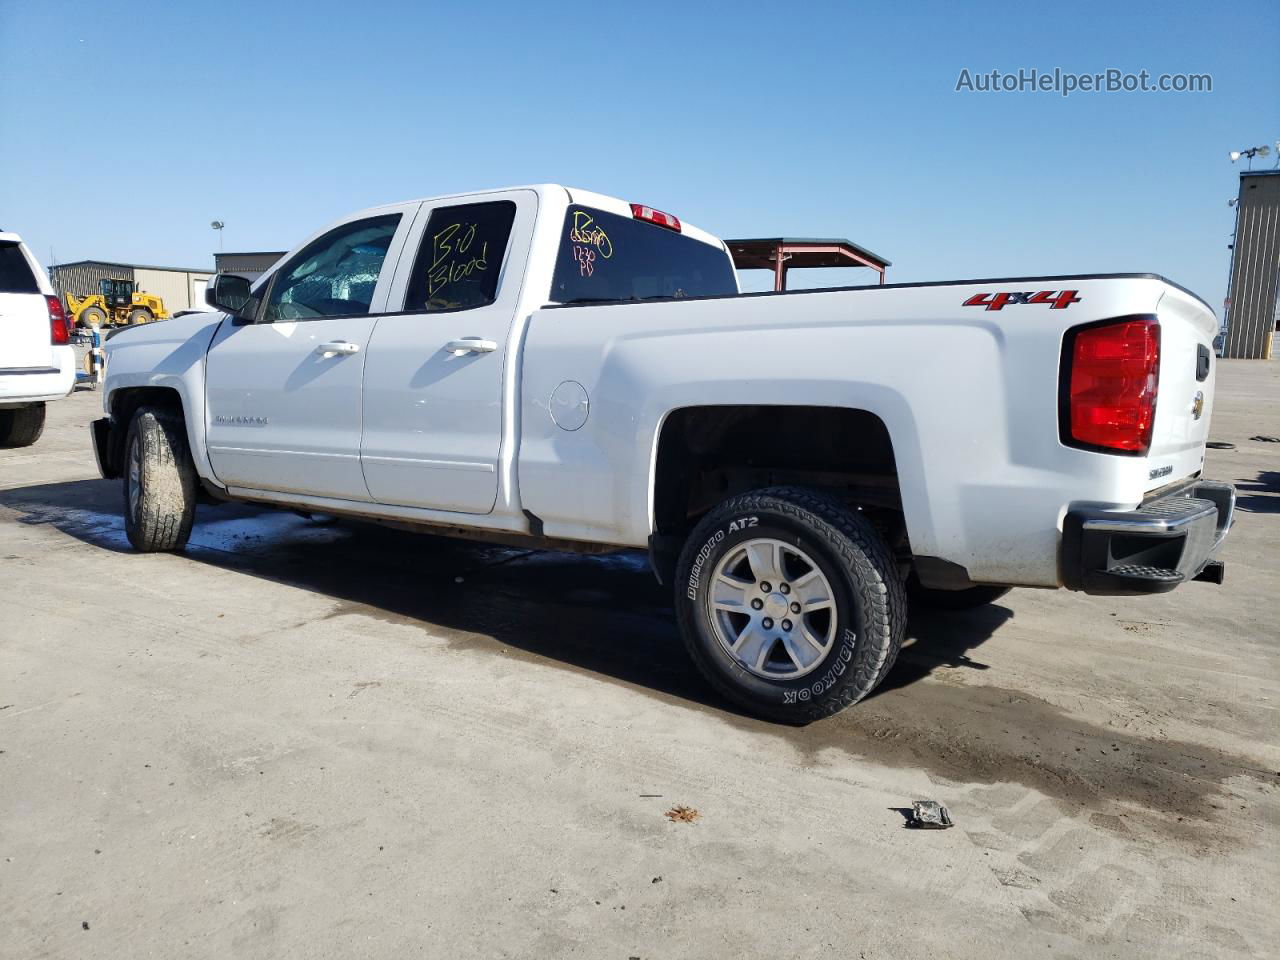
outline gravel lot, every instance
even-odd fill
[[[501,549],[356,526],[319,526],[289,514],[236,506],[202,507],[186,555],[133,555],[122,533],[119,484],[97,480],[86,429],[101,400],[88,391],[51,406],[48,432],[33,449],[0,451],[0,957],[641,957],[1274,957],[1280,884],[1279,626],[1280,446],[1249,437],[1280,434],[1280,363],[1223,361],[1213,435],[1237,449],[1210,451],[1207,476],[1237,482],[1241,496],[1223,587],[1194,583],[1164,597],[1120,600],[1023,589],[974,614],[915,617],[905,653],[879,694],[836,718],[797,731],[737,716],[697,676],[681,648],[664,593],[634,556],[591,558]],[[906,830],[901,809],[926,796],[948,804],[958,827],[944,832]],[[698,811],[691,823],[667,819],[675,805]]]

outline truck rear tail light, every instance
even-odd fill
[[[646,221],[681,233],[681,224],[678,218],[670,214],[643,205],[632,203],[631,208],[634,219]]]
[[[1060,437],[1065,444],[1086,449],[1143,456],[1150,448],[1156,406],[1160,351],[1160,328],[1155,316],[1141,315],[1120,318],[1069,331],[1064,341],[1060,404]]]
[[[64,309],[60,298],[53,296],[46,296],[47,305],[51,334],[51,344],[56,345],[66,345],[70,343],[70,333]]]

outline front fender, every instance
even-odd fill
[[[103,392],[104,411],[110,416],[123,391],[140,388],[159,388],[173,391],[182,402],[190,449],[196,469],[201,478],[220,486],[207,457],[205,403],[205,357],[212,339],[224,317],[220,314],[195,314],[187,317],[127,329],[112,337],[105,346],[107,364]]]

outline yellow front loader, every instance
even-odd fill
[[[65,296],[70,314],[76,326],[87,327],[95,323],[100,326],[138,324],[170,318],[160,296],[136,291],[133,281],[121,279],[104,279],[100,281],[101,293],[78,298],[66,291]]]

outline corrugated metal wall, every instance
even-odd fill
[[[100,293],[100,280],[105,279],[121,279],[134,280],[134,270],[126,265],[88,262],[61,266],[53,266],[50,270],[51,282],[57,294],[63,298],[64,304],[69,309],[65,295],[69,292],[80,298],[88,295]]]
[[[264,252],[244,253],[233,252],[215,254],[216,272],[236,274],[254,280],[268,269],[284,254],[272,252]]]
[[[133,270],[137,290],[161,297],[169,313],[202,305],[192,302],[193,281],[198,281],[201,288],[213,273],[209,272],[196,273],[189,271],[163,270],[139,267]]]
[[[1224,357],[1262,359],[1270,359],[1277,312],[1277,296],[1280,291],[1280,170],[1241,173],[1236,232],[1234,243]]]

